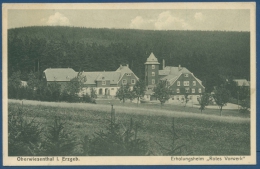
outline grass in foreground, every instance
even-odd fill
[[[236,123],[228,123],[221,121],[207,120],[188,117],[175,117],[175,129],[178,135],[181,139],[178,141],[185,144],[192,153],[192,155],[250,155],[250,122]],[[107,121],[110,117],[110,112],[100,110],[98,111],[79,108],[67,108],[30,105],[24,105],[22,109],[26,112],[26,116],[29,118],[35,117],[38,122],[43,126],[48,126],[56,115],[58,116],[63,120],[67,122],[67,127],[78,139],[78,141],[83,140],[85,135],[93,135],[94,133],[104,129]],[[125,126],[129,124],[129,119],[132,118],[140,127],[138,137],[149,142],[148,146],[153,155],[164,155],[163,151],[159,145],[154,142],[157,142],[166,147],[170,146],[171,140],[169,129],[171,126],[171,118],[164,115],[156,116],[133,113],[123,113],[117,112],[117,108],[115,105],[117,122],[119,122],[121,126]],[[16,111],[20,104],[10,103],[8,106],[9,112]],[[82,150],[82,149],[79,145],[75,151],[75,155],[79,154]]]

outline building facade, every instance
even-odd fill
[[[201,94],[205,91],[205,87],[203,86],[202,81],[198,79],[195,75],[186,68],[179,65],[178,67],[170,66],[165,66],[165,62],[163,59],[163,63],[162,70],[159,70],[159,64],[158,60],[154,55],[152,52],[151,55],[147,58],[147,62],[145,63],[146,69],[145,75],[146,79],[147,90],[144,99],[150,98],[149,99],[153,98],[148,96],[153,94],[152,90],[155,85],[160,81],[167,81],[167,83],[172,92],[172,95],[168,102],[180,101],[184,101],[185,95],[188,95],[189,100],[194,101],[192,102],[196,103]]]
[[[115,96],[118,89],[123,85],[129,84],[131,89],[133,87],[139,79],[132,71],[129,67],[128,65],[120,65],[120,67],[115,71],[111,71],[89,72],[85,72],[83,71],[81,75],[83,80],[83,86],[82,90],[79,94],[86,94],[86,93],[90,94],[91,89],[93,88],[96,92],[98,96]],[[54,83],[58,83],[64,88],[63,86],[78,75],[79,72],[74,71],[72,68],[49,68],[44,71],[44,78],[46,78],[47,84]]]

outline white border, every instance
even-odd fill
[[[3,106],[3,166],[32,166],[55,165],[195,165],[207,165],[211,164],[218,165],[241,165],[256,164],[256,6],[255,2],[241,2],[237,3],[231,2],[217,3],[213,2],[211,3],[104,3],[106,4],[97,3],[81,4],[83,3],[72,4],[64,3],[42,4],[2,4],[2,60],[3,78],[2,82],[3,88],[3,98],[2,100]],[[251,83],[250,81],[251,89],[251,140],[251,156],[236,156],[239,158],[243,158],[243,160],[237,161],[227,161],[223,160],[219,162],[209,161],[193,161],[189,162],[185,161],[172,161],[170,156],[158,156],[138,157],[140,156],[132,157],[90,157],[78,157],[80,161],[74,162],[63,162],[59,161],[47,162],[18,162],[16,157],[8,157],[7,150],[8,140],[7,142],[8,134],[7,129],[8,121],[4,119],[7,119],[7,106],[8,102],[7,95],[7,46],[7,25],[8,18],[7,13],[8,9],[250,9],[250,55],[251,59],[250,63],[251,69]],[[203,157],[207,160],[208,156],[191,156],[194,157]],[[224,156],[215,156],[220,157],[224,158]]]

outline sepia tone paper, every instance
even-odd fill
[[[2,4],[2,45],[3,54],[2,55],[3,79],[2,83],[3,87],[3,149],[3,166],[38,166],[61,165],[252,165],[256,164],[256,23],[256,6],[254,2],[246,3],[228,3],[222,2],[224,3],[112,3],[100,4],[102,3],[76,4],[46,4]],[[114,156],[116,157],[108,156],[63,156],[50,156],[46,157],[38,156],[20,156],[14,157],[8,156],[8,100],[7,96],[8,78],[8,64],[7,39],[8,37],[7,32],[10,27],[13,28],[17,25],[11,25],[11,23],[19,22],[19,20],[10,20],[9,15],[11,10],[17,10],[21,11],[26,10],[32,10],[36,11],[35,15],[37,15],[37,11],[46,10],[96,10],[136,10],[140,11],[153,10],[172,10],[170,9],[191,10],[195,10],[197,9],[210,11],[213,10],[235,10],[239,9],[244,10],[249,10],[249,24],[245,26],[244,31],[250,31],[250,89],[251,95],[250,138],[250,155],[240,156],[192,156]],[[25,26],[30,24],[30,16],[26,21]],[[120,23],[118,23],[114,28],[120,28]],[[83,20],[85,18],[78,18]]]

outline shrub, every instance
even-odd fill
[[[57,156],[72,155],[74,149],[76,145],[75,138],[72,133],[73,132],[68,132],[68,131],[65,127],[65,123],[61,121],[59,117],[55,116],[53,124],[49,126],[47,133],[45,136],[45,140],[43,141],[45,150],[44,154],[47,155],[52,156],[50,155]]]
[[[174,155],[189,155],[192,153],[190,152],[189,152],[186,145],[182,143],[182,142],[175,129],[175,122],[173,117],[172,122],[172,124],[170,132],[170,136],[171,140],[170,145],[166,146],[165,145],[161,145],[159,142],[155,141],[161,148],[163,153],[163,155],[173,156]]]
[[[18,108],[18,111],[13,112],[9,112],[8,119],[8,152],[9,156],[15,156],[24,155],[22,156],[31,155],[35,155],[35,154],[33,150],[34,145],[39,145],[41,140],[42,129],[39,124],[34,119],[30,120],[26,118],[25,119],[24,113],[22,108]]]
[[[250,107],[250,98],[248,98],[242,101],[240,106],[241,106],[240,108],[240,112],[243,113],[250,113],[250,109],[249,111]]]
[[[95,133],[94,137],[91,139],[87,136],[85,136],[83,143],[83,155],[98,156],[143,156],[148,154],[148,143],[144,140],[137,138],[138,129],[139,125],[134,125],[132,118],[130,121],[130,124],[128,128],[122,131],[120,126],[119,123],[115,123],[115,117],[112,115],[108,125],[106,127],[106,131],[101,130],[101,131]]]

